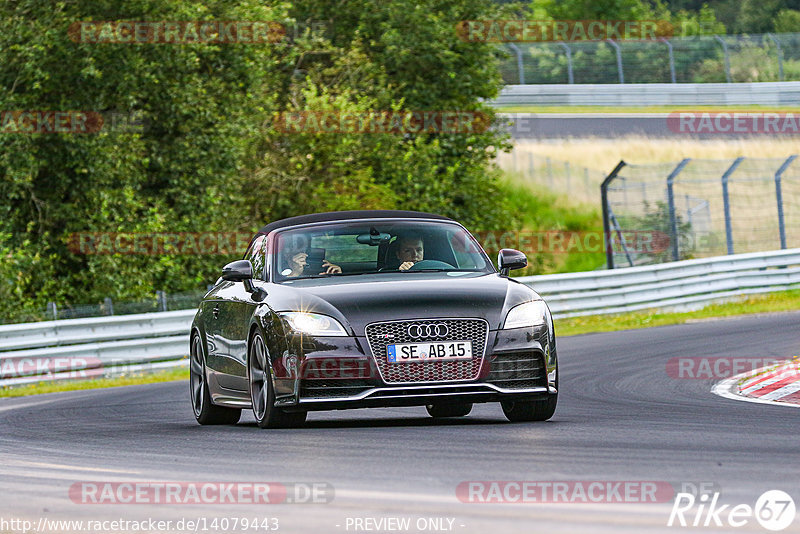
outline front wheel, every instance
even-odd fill
[[[261,334],[257,332],[253,337],[248,357],[248,370],[251,399],[254,416],[259,427],[264,429],[269,428],[285,428],[303,425],[306,419],[308,412],[286,412],[280,408],[274,406],[275,398],[268,359],[268,351]]]
[[[501,403],[502,408],[505,415],[509,421],[515,422],[545,421],[551,419],[556,409],[557,401],[557,393],[549,396],[546,400],[536,401],[505,401]]]
[[[473,403],[465,403],[461,404],[434,404],[426,405],[426,409],[429,415],[434,418],[457,417],[467,416],[471,411],[473,407]]]
[[[212,404],[206,380],[205,367],[200,336],[194,333],[190,347],[190,387],[193,412],[199,424],[204,425],[211,425],[236,424],[241,416],[241,409],[236,409],[217,406]]]

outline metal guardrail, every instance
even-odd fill
[[[608,84],[579,84],[507,85],[502,89],[499,97],[490,103],[495,107],[524,106],[532,105],[551,106],[696,106],[708,105],[719,106],[729,105],[796,106],[800,104],[800,81],[787,82],[727,83],[698,83]]]
[[[188,333],[196,309],[177,311],[16,324],[0,326],[0,385],[14,385],[46,380],[91,377],[170,366],[160,362],[175,362],[188,355]]]
[[[800,284],[800,248],[772,252],[743,254],[601,271],[522,277],[517,279],[540,293],[546,299],[555,318],[598,314],[606,314],[657,308],[688,308],[743,295],[791,289]]]
[[[546,298],[555,317],[613,313],[653,308],[692,306],[747,294],[790,289],[800,284],[800,248],[773,252],[743,254],[611,270],[523,277],[516,279],[530,286]],[[0,385],[14,385],[47,380],[103,376],[111,368],[135,371],[146,368],[159,368],[185,364],[189,346],[188,333],[195,310],[183,310],[123,316],[43,322],[0,326]]]
[[[798,61],[800,57],[800,33],[765,33],[767,34],[666,36],[658,39],[622,39],[574,40],[553,42],[517,40],[506,42],[507,57],[498,66],[505,84],[596,83],[600,84],[647,83],[730,83],[798,80]]]

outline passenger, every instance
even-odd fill
[[[307,264],[308,253],[302,248],[290,248],[284,256],[284,263],[286,266],[281,272],[282,276],[293,277],[299,277],[304,275]],[[327,260],[322,262],[323,272],[314,274],[337,274],[342,272],[341,267],[331,263]]]

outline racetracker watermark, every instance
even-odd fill
[[[30,110],[8,110],[0,112],[0,133],[13,134],[96,134],[102,132],[143,132],[145,128],[145,123],[142,112],[120,113],[116,112],[74,111]]]
[[[767,357],[721,357],[684,356],[670,358],[665,366],[668,377],[675,379],[720,379],[729,378],[744,373],[771,366],[785,362],[786,361]],[[795,374],[800,375],[800,370],[796,367],[787,367],[784,371],[787,378]]]
[[[120,44],[183,44],[202,43],[225,44],[253,44],[276,43],[284,39],[288,29],[281,23],[264,21],[80,21],[70,24],[67,35],[73,42],[99,44],[111,43]]]
[[[671,501],[674,495],[674,488],[669,482],[661,481],[465,481],[458,484],[456,491],[457,498],[463,503],[516,503],[520,504],[543,503],[660,503]]]
[[[610,241],[602,231],[568,231],[554,230],[552,231],[501,231],[477,232],[473,234],[485,251],[497,251],[504,248],[513,248],[529,254],[542,254],[602,253],[606,251],[607,244],[610,242],[613,253],[657,254],[669,250],[670,238],[668,234],[657,231],[635,231],[613,232]],[[454,243],[454,247],[463,251],[471,251],[471,243]]]
[[[222,255],[241,254],[248,246],[253,234],[240,232],[164,232],[144,233],[85,232],[70,234],[67,245],[72,254],[89,255],[111,255],[115,254],[136,255]]]
[[[84,532],[94,534],[110,534],[138,532],[165,534],[169,533],[182,534],[204,532],[222,533],[245,532],[253,534],[260,532],[280,531],[280,522],[278,518],[260,515],[243,515],[241,516],[216,516],[184,517],[166,520],[151,518],[132,519],[120,517],[109,519],[63,519],[41,516],[36,520],[0,517],[0,532],[17,534],[44,533]]]
[[[173,505],[202,504],[206,505],[225,504],[328,504],[334,499],[334,489],[331,484],[322,482],[299,482],[289,483],[267,482],[193,482],[187,481],[177,482],[143,481],[121,482],[83,481],[72,484],[69,489],[69,499],[76,504],[102,505],[113,504],[156,504]]]
[[[336,381],[381,379],[381,375],[377,367],[368,358],[327,357],[321,358],[309,357],[299,362],[297,356],[288,353],[275,362],[273,370],[278,378],[299,378],[303,380],[303,386],[312,388],[316,387],[327,388],[330,382]],[[422,341],[417,343],[417,347],[412,350],[399,349],[393,360],[389,360],[388,352],[380,357],[385,361],[390,361],[392,365],[402,365],[409,366],[422,379],[434,380],[441,375],[441,369],[434,364],[441,362],[453,362],[452,356],[458,349],[457,344],[446,341],[435,341],[428,344]],[[481,379],[488,377],[493,373],[529,373],[531,362],[535,359],[508,361],[493,355],[484,359],[480,372]],[[480,360],[480,355],[464,352],[464,359]],[[393,338],[384,338],[383,341],[388,345],[394,344]],[[296,334],[302,338],[304,334]]]
[[[737,135],[745,134],[760,135],[800,135],[800,114],[794,113],[772,112],[695,112],[688,111],[670,113],[666,119],[669,130],[675,133],[691,135],[696,134]]]
[[[454,134],[471,134],[484,132],[492,126],[492,117],[486,113],[474,111],[377,111],[358,112],[330,111],[299,111],[274,113],[271,123],[264,125],[284,134],[306,134],[327,133],[350,134],[412,134],[431,133]]]
[[[95,369],[103,367],[103,362],[97,358],[73,357],[25,357],[15,356],[0,359],[0,379],[18,378],[32,376],[57,375],[62,378],[89,378],[88,369]]]
[[[674,27],[669,21],[663,20],[489,20],[465,20],[457,23],[455,27],[458,37],[467,42],[497,43],[502,42],[560,42],[621,40],[656,40],[674,35]]]

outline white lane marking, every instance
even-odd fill
[[[712,387],[711,391],[712,393],[728,399],[748,402],[762,404],[768,404],[787,407],[800,408],[800,404],[794,404],[786,402],[780,402],[772,400],[765,400],[761,398],[744,396],[738,393],[738,381],[745,375],[739,375],[724,380]]]
[[[13,460],[10,463],[22,466],[27,466],[48,469],[75,471],[104,472],[110,473],[131,474],[138,474],[142,471],[132,470],[113,469],[103,468],[99,468],[84,466],[79,466],[63,464],[54,464],[50,463]]]
[[[30,402],[15,402],[7,406],[0,405],[0,412],[22,408],[27,408],[50,403],[55,399],[49,398],[42,400],[38,400]],[[16,398],[13,399],[16,400]]]
[[[767,400],[777,400],[796,392],[800,390],[800,379],[792,383],[762,396],[761,398]]]

